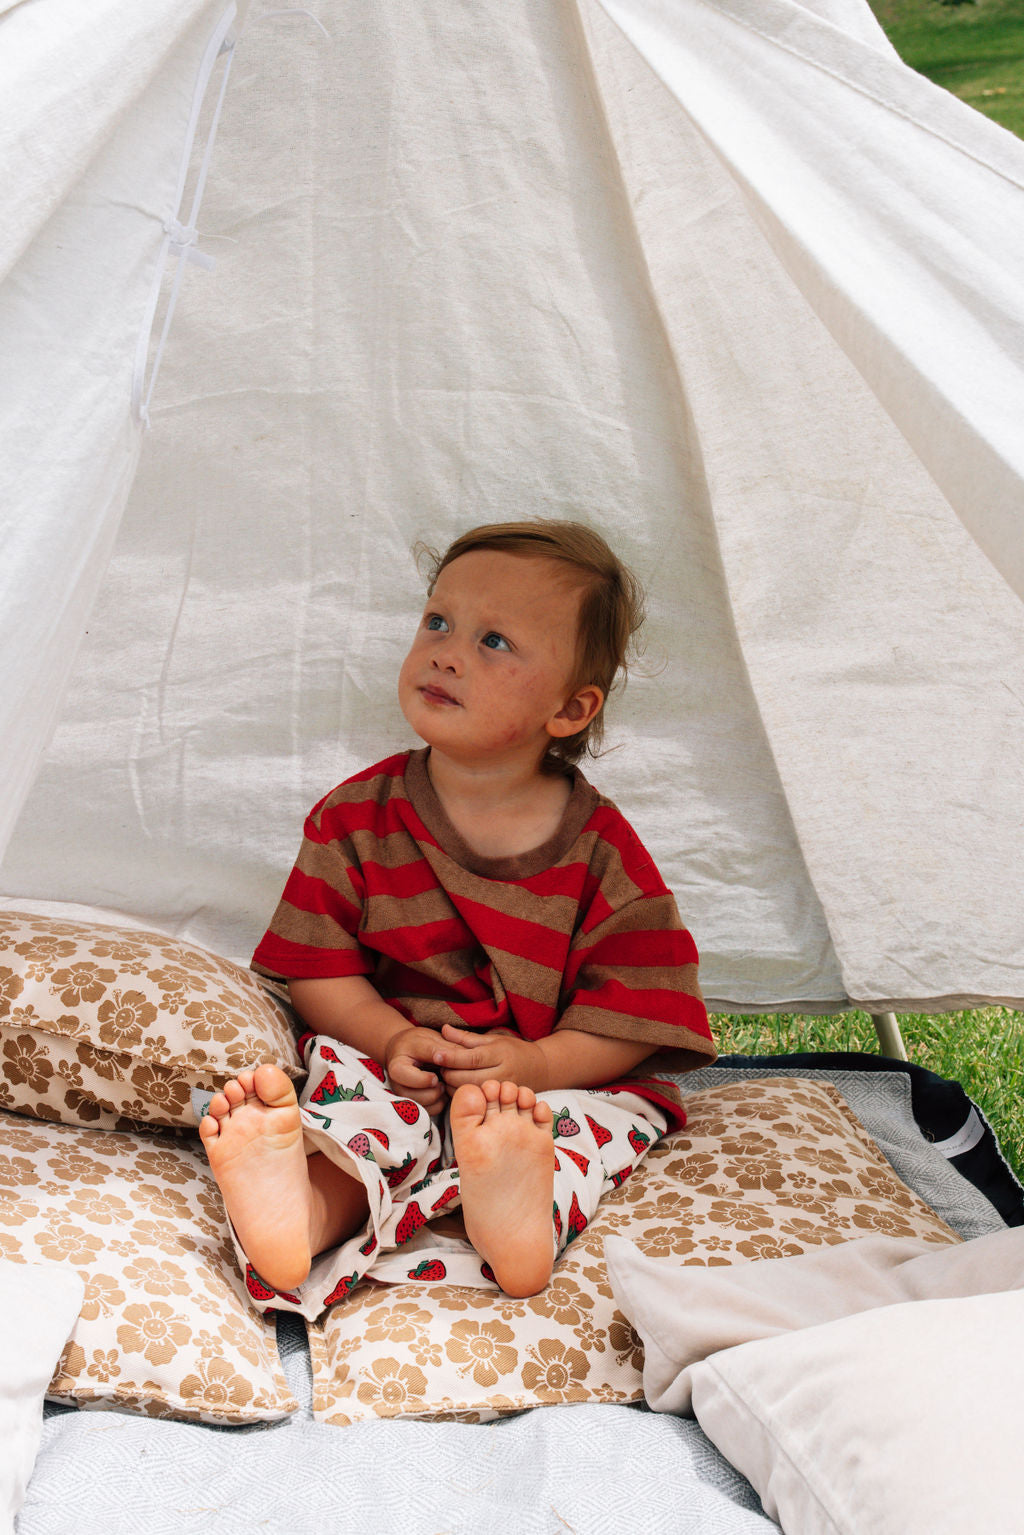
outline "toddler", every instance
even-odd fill
[[[684,1066],[707,1064],[716,1056],[697,980],[697,951],[651,858],[619,811],[587,782],[574,763],[599,739],[603,706],[643,615],[637,583],[597,534],[579,523],[542,521],[482,526],[459,537],[435,564],[426,609],[398,679],[399,706],[424,747],[391,757],[333,789],[311,812],[297,861],[252,966],[272,983],[283,984],[309,1032],[301,1043],[309,1074],[300,1098],[276,1065],[242,1072],[215,1096],[199,1126],[254,1302],[316,1316],[363,1279],[468,1283],[529,1297],[546,1286],[557,1254],[585,1227],[604,1191],[621,1184],[659,1136],[685,1123],[678,1091],[636,1069],[660,1046],[682,1050]]]

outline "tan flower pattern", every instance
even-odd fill
[[[518,1351],[510,1346],[515,1336],[512,1330],[500,1321],[481,1322],[465,1320],[454,1323],[445,1350],[462,1375],[470,1374],[476,1385],[486,1387],[493,1386],[502,1375],[510,1374],[518,1361]]]
[[[70,1216],[81,1217],[98,1226],[124,1225],[131,1220],[134,1211],[125,1200],[108,1191],[90,1187],[71,1191],[67,1201],[67,1211]]]
[[[277,1357],[274,1320],[261,1318],[249,1305],[223,1217],[212,1236],[199,1229],[217,1190],[200,1149],[171,1138],[157,1146],[151,1137],[35,1122],[29,1131],[18,1115],[0,1114],[0,1254],[16,1262],[66,1262],[86,1279],[85,1300],[48,1392],[57,1399],[211,1423],[247,1423],[279,1418],[295,1410]]]
[[[41,932],[30,940],[4,947],[11,947],[19,957],[21,971],[31,979],[40,979],[50,972],[53,968],[75,953],[75,944],[69,940],[52,934]]]
[[[44,1047],[29,1033],[5,1039],[3,1049],[4,1074],[10,1086],[7,1090],[11,1097],[12,1107],[16,1096],[10,1093],[10,1087],[23,1089],[32,1094],[45,1093],[53,1074],[53,1067],[45,1052]]]
[[[115,1317],[126,1300],[126,1291],[120,1287],[115,1278],[92,1270],[87,1277],[85,1298],[81,1314],[86,1320],[95,1320],[101,1317]]]
[[[97,1011],[100,1038],[103,1043],[120,1047],[139,1044],[157,1018],[157,1009],[146,1000],[145,994],[139,991],[115,989],[109,998],[101,1003]]]
[[[585,1352],[560,1339],[542,1338],[536,1346],[528,1349],[529,1358],[522,1371],[522,1380],[527,1389],[536,1392],[539,1399],[567,1400],[572,1387],[577,1386],[585,1379],[590,1369],[590,1363]]]
[[[96,1002],[103,998],[108,984],[117,978],[116,971],[100,969],[90,962],[81,961],[69,968],[53,971],[51,986],[65,1008],[73,1008],[84,1002]]]
[[[238,1033],[239,1025],[238,1013],[224,997],[220,999],[189,1003],[184,1010],[194,1036],[199,1041],[215,1040],[223,1042],[230,1040]]]
[[[426,1378],[417,1366],[406,1364],[392,1358],[377,1360],[357,1389],[360,1401],[374,1408],[379,1417],[397,1416],[407,1410],[410,1404],[422,1399],[426,1389]]]
[[[177,1318],[174,1308],[160,1301],[147,1305],[128,1306],[124,1313],[127,1321],[116,1328],[119,1345],[127,1352],[143,1353],[151,1364],[168,1363],[189,1338],[189,1330],[186,1324]]]
[[[218,1405],[226,1415],[251,1402],[254,1396],[254,1389],[249,1380],[229,1363],[215,1354],[206,1353],[201,1359],[195,1373],[184,1377],[180,1385],[183,1398],[201,1403],[206,1411]]]
[[[249,972],[198,947],[155,933],[11,911],[0,913],[0,1106],[49,1120],[106,1129],[133,1130],[136,1123],[194,1130],[193,1089],[209,1093],[246,1065],[275,1060],[297,1081],[304,1074],[295,1049],[296,1030],[288,1008]]]
[[[628,1182],[606,1195],[591,1223],[562,1255],[544,1292],[527,1300],[511,1300],[497,1292],[451,1285],[364,1285],[326,1314],[316,1331],[314,1411],[317,1419],[339,1425],[396,1413],[458,1421],[483,1421],[542,1402],[633,1402],[642,1398],[643,1349],[638,1335],[618,1310],[604,1264],[604,1237],[623,1234],[648,1255],[676,1265],[709,1268],[796,1255],[878,1230],[922,1236],[941,1244],[957,1238],[897,1177],[836,1090],[828,1084],[784,1082],[766,1077],[707,1089],[688,1100],[689,1126],[654,1147]],[[419,1371],[423,1381],[396,1373],[402,1364]]]

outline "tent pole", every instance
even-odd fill
[[[901,1033],[896,1015],[892,1012],[870,1014],[878,1039],[881,1052],[885,1055],[903,1060],[908,1060],[906,1048]]]

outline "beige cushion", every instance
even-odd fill
[[[911,1302],[882,1308],[720,1352],[693,1368],[693,1407],[704,1432],[757,1490],[766,1512],[790,1535],[930,1535],[940,1532],[979,1531],[997,1535],[1022,1529],[1019,1462],[1024,1394],[1024,1296],[1019,1291],[965,1298]]]
[[[241,1423],[278,1418],[296,1409],[282,1374],[273,1319],[264,1320],[250,1307],[237,1266],[220,1197],[202,1151],[166,1138],[79,1129],[0,1113],[0,1256],[21,1264],[45,1262],[64,1265],[85,1281],[85,1299],[47,1394],[56,1399],[213,1423]]]
[[[1006,1229],[963,1243],[942,1246],[914,1237],[870,1236],[768,1264],[749,1263],[703,1271],[645,1257],[632,1243],[615,1236],[606,1242],[606,1257],[616,1300],[643,1340],[644,1349],[644,1391],[649,1404],[658,1411],[689,1413],[693,1368],[707,1356],[727,1348],[867,1310],[919,1299],[956,1298],[1024,1287],[1024,1230]]]
[[[605,1240],[614,1233],[627,1237],[641,1252],[699,1268],[805,1253],[878,1231],[940,1245],[957,1241],[954,1233],[897,1177],[835,1089],[825,1084],[762,1079],[707,1089],[687,1099],[688,1127],[654,1148],[635,1175],[603,1200],[597,1216],[561,1257],[546,1292],[527,1301],[439,1284],[361,1285],[312,1329],[315,1415],[327,1422],[344,1424],[376,1415],[443,1415],[476,1421],[542,1403],[636,1401],[643,1395],[641,1341],[615,1302],[604,1259]]]
[[[130,1128],[137,1123],[194,1128],[193,1090],[209,1094],[244,1066],[272,1060],[297,1079],[304,1075],[295,1050],[295,1036],[287,1008],[262,988],[251,973],[196,946],[153,932],[4,911],[0,913],[0,1106],[41,1118],[95,1127]]]

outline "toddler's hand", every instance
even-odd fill
[[[478,1034],[445,1024],[441,1032],[442,1039],[440,1048],[435,1047],[434,1061],[440,1068],[445,1083],[450,1093],[460,1086],[468,1083],[479,1084],[489,1080],[508,1081],[543,1093],[547,1088],[547,1061],[540,1047],[516,1034],[500,1029]]]
[[[429,1069],[428,1065],[439,1046],[439,1037],[435,1030],[411,1027],[392,1036],[386,1048],[384,1064],[391,1086],[403,1095],[418,1103],[433,1116],[439,1115],[447,1105],[448,1097],[445,1086],[438,1071]]]

